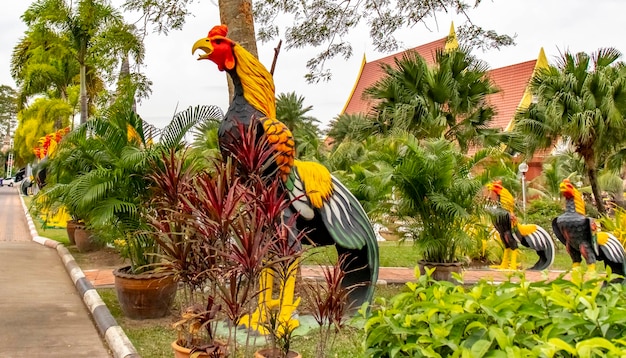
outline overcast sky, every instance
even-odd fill
[[[591,52],[603,47],[614,47],[626,55],[623,17],[626,12],[626,0],[494,0],[483,2],[479,8],[470,12],[473,21],[478,25],[511,35],[516,35],[517,46],[487,52],[475,51],[476,56],[486,61],[492,69],[535,59],[543,46],[551,63],[563,50]],[[194,17],[189,18],[183,30],[172,32],[167,36],[151,34],[146,39],[146,59],[143,71],[153,82],[151,97],[142,101],[138,110],[143,118],[160,128],[168,123],[175,111],[201,104],[214,104],[226,110],[228,102],[225,78],[210,61],[195,61],[191,53],[191,46],[199,38],[205,36],[210,28],[220,21],[216,1],[204,1],[193,5]],[[350,60],[337,59],[327,64],[333,73],[332,81],[318,84],[307,84],[303,77],[306,72],[305,62],[315,53],[315,49],[282,50],[275,71],[276,93],[294,91],[305,98],[305,105],[314,107],[310,114],[325,124],[340,113],[353,87],[363,54],[371,61],[389,55],[374,52],[366,30],[352,35],[354,55]],[[0,84],[16,86],[9,72],[10,57],[13,48],[26,29],[19,17],[32,1],[20,0],[4,3],[0,19]],[[447,36],[451,21],[458,25],[465,20],[457,15],[439,14],[436,21],[429,20],[427,27],[420,25],[405,31],[399,36],[405,48],[411,48]],[[270,68],[276,43],[259,44],[259,55],[262,62]],[[121,4],[122,0],[114,0],[113,4]]]

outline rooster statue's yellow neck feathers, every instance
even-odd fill
[[[561,194],[568,200],[568,206],[569,205],[573,204],[572,210],[582,215],[586,215],[586,210],[584,201],[581,194],[571,182],[569,179],[564,179],[559,186]]]

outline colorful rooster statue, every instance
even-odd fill
[[[579,267],[583,257],[587,264],[588,271],[595,272],[595,264],[597,260],[604,261],[606,265],[610,266],[613,273],[623,276],[626,270],[626,264],[624,247],[615,236],[607,232],[598,231],[596,224],[593,220],[585,215],[585,205],[580,193],[569,179],[564,179],[560,185],[560,192],[566,199],[566,211],[552,221],[553,230],[558,239],[565,245],[569,254],[572,259],[574,268]]]
[[[296,230],[306,233],[306,237],[315,245],[335,245],[339,255],[346,255],[344,270],[346,274],[343,283],[344,287],[359,285],[351,292],[350,299],[355,307],[371,300],[378,275],[379,261],[377,240],[367,215],[355,197],[323,166],[317,163],[295,160],[295,140],[286,125],[276,119],[275,90],[272,76],[254,56],[227,36],[228,29],[224,24],[210,30],[208,37],[199,39],[193,46],[192,54],[199,50],[203,52],[198,59],[214,61],[220,71],[226,71],[234,83],[234,96],[218,132],[221,152],[226,155],[230,144],[241,136],[238,128],[248,128],[251,122],[257,126],[257,133],[261,133],[273,147],[276,154],[273,159],[292,203],[289,212],[283,213],[287,218],[297,214]]]
[[[514,199],[510,192],[502,186],[501,181],[495,181],[486,185],[487,189],[497,196],[497,207],[494,211],[493,219],[493,223],[500,236],[505,248],[501,265],[492,267],[499,269],[517,269],[518,243],[523,245],[536,251],[540,259],[529,270],[542,270],[546,269],[553,263],[555,252],[554,242],[546,230],[539,226],[534,224],[520,224],[517,219],[514,213]]]

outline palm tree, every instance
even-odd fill
[[[370,217],[374,217],[380,214],[389,214],[390,210],[393,205],[392,198],[393,183],[392,178],[393,171],[402,150],[401,140],[395,136],[386,137],[378,136],[373,136],[363,141],[345,140],[331,151],[326,160],[328,167],[357,198]]]
[[[367,138],[375,132],[379,132],[370,124],[371,120],[367,116],[361,113],[353,114],[349,114],[343,113],[330,121],[327,136],[332,139],[333,147],[341,144],[345,140],[352,140],[361,141]]]
[[[124,56],[131,52],[137,64],[143,60],[143,46],[141,40],[123,21],[122,15],[114,8],[105,1],[93,0],[80,0],[74,5],[71,1],[69,5],[65,0],[38,0],[31,5],[21,17],[31,31],[38,34],[54,33],[59,41],[67,48],[78,63],[80,78],[80,103],[81,123],[85,123],[88,116],[88,68],[97,69],[104,69],[108,73],[112,73],[113,66]]]
[[[574,150],[583,159],[587,177],[591,186],[596,205],[600,213],[606,213],[598,183],[598,170],[603,166],[608,154],[616,152],[626,141],[626,124],[624,117],[626,106],[626,74],[623,70],[623,64],[617,60],[622,56],[615,48],[605,48],[591,54],[565,52],[555,66],[539,71],[532,78],[530,87],[536,99],[528,108],[517,113],[514,133],[524,145],[514,144],[519,151],[531,155],[539,149],[552,147],[559,139],[566,139]]]
[[[76,79],[79,73],[79,65],[68,48],[67,38],[63,36],[59,37],[56,33],[40,27],[35,27],[26,31],[25,35],[14,48],[11,60],[11,74],[18,85],[18,110],[23,110],[29,98],[35,95],[45,94],[48,98],[57,98],[67,101],[70,86],[80,84]],[[57,118],[54,126],[55,130],[61,129],[64,118]]]
[[[472,145],[481,145],[496,144],[499,138],[496,134],[496,130],[487,127],[494,114],[494,110],[486,101],[486,96],[498,91],[486,75],[488,68],[486,64],[472,56],[466,48],[448,51],[437,50],[434,68],[429,67],[425,59],[416,53],[409,53],[395,60],[395,66],[383,65],[384,77],[364,92],[377,103],[370,114],[379,134],[395,129],[405,130],[422,139],[443,137],[457,143],[464,153]]]
[[[66,135],[54,157],[50,159],[50,182],[38,195],[43,201],[40,205],[46,209],[63,204],[72,215],[83,220],[102,235],[117,239],[133,237],[136,245],[129,245],[128,250],[136,250],[129,254],[134,271],[146,269],[143,265],[153,262],[158,258],[153,255],[156,245],[145,233],[147,212],[151,194],[149,174],[154,170],[154,159],[160,157],[161,152],[168,153],[183,149],[185,135],[196,125],[216,111],[211,106],[200,106],[177,113],[169,124],[162,130],[158,143],[153,143],[145,131],[145,124],[133,109],[135,88],[122,87],[114,103],[101,114]]]

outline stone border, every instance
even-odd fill
[[[44,246],[55,249],[60,257],[76,288],[83,299],[84,303],[92,315],[99,332],[105,339],[115,358],[140,358],[140,356],[131,342],[116,321],[92,284],[89,282],[71,254],[65,246],[54,240],[39,235],[39,234],[27,208],[22,195],[18,192],[25,214],[32,240]]]

